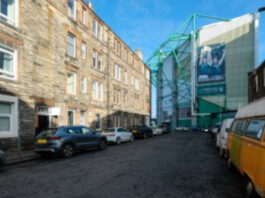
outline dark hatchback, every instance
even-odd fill
[[[148,127],[144,125],[136,125],[138,126],[134,126],[130,128],[130,132],[134,135],[135,138],[145,138],[143,139],[151,138],[153,133],[151,128]]]
[[[74,155],[75,151],[80,150],[86,149],[92,147],[96,147],[101,150],[106,149],[106,140],[105,136],[96,133],[91,129],[84,126],[63,126],[58,128],[51,128],[44,130],[36,137],[34,147],[34,151],[39,154],[43,157],[46,157],[52,154],[56,153],[60,153],[66,157],[70,157]]]

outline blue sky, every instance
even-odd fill
[[[164,41],[168,38],[168,36],[178,28],[178,26],[190,17],[194,13],[215,16],[229,19],[243,15],[247,13],[253,13],[257,11],[259,7],[265,6],[265,0],[204,0],[188,0],[184,1],[176,0],[91,0],[95,11],[113,30],[116,34],[134,50],[139,47],[143,52],[145,61],[149,58],[154,50]],[[261,14],[260,21],[259,44],[259,63],[265,59],[265,12]],[[155,94],[153,94],[152,102],[153,114],[156,107],[155,102]]]
[[[124,41],[134,50],[139,47],[143,51],[145,60],[149,57],[152,53],[179,25],[181,23],[194,13],[204,14],[226,18],[232,18],[249,13],[256,12],[259,7],[265,6],[265,1],[261,0],[212,0],[188,0],[184,1],[174,0],[91,0],[95,11],[116,33]],[[260,62],[265,59],[265,12],[261,14],[261,15],[260,42]]]

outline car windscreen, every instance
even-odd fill
[[[58,129],[54,128],[55,129],[48,129],[42,130],[40,134],[37,136],[42,137],[44,136],[48,137],[52,136],[56,133]]]
[[[110,128],[103,131],[106,133],[114,133],[115,131],[115,129],[114,128]]]

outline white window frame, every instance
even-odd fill
[[[102,34],[103,36],[102,32],[102,28],[103,30],[102,26],[102,24],[101,26],[98,22],[97,25],[97,37],[101,42],[102,40]]]
[[[74,126],[76,122],[75,121],[76,114],[76,110],[72,109],[69,109],[67,112],[67,126],[69,123],[68,122],[69,118],[68,113],[71,112],[73,113],[73,124]]]
[[[97,39],[98,29],[98,24],[97,20],[93,19],[93,25],[92,32],[93,30],[93,34]],[[95,25],[95,26],[94,27],[94,25]]]
[[[87,120],[87,111],[83,110],[81,110],[80,115],[80,123],[81,125],[86,126]],[[84,121],[86,123],[81,123]],[[83,117],[84,116],[86,117]],[[83,119],[84,119],[84,120],[83,121]]]
[[[18,137],[18,132],[19,128],[18,123],[18,99],[17,97],[2,95],[0,95],[0,102],[11,104],[11,108],[10,125],[10,131],[4,132],[0,132],[0,138],[7,138]],[[4,116],[6,116],[5,114]]]
[[[124,80],[125,84],[128,84],[128,73],[126,72],[124,72]]]
[[[87,11],[83,6],[82,9],[82,23],[85,24],[86,24],[86,17]]]
[[[18,58],[17,55],[17,50],[6,47],[0,45],[0,51],[2,52],[10,55],[13,56],[13,73],[8,72],[4,70],[1,70],[0,68],[0,77],[2,78],[14,80],[17,80],[17,63],[18,65],[17,58]],[[14,76],[12,77],[7,77],[9,76]]]
[[[74,19],[75,21],[76,19],[76,0],[67,0],[67,6],[68,12],[68,16]],[[68,1],[73,1],[73,3],[74,9],[73,7],[74,11],[74,14],[71,13],[69,8],[68,5]]]
[[[97,86],[98,82],[97,81],[93,81],[92,84],[92,90],[93,94],[91,95],[93,95],[93,99],[96,100],[97,100],[98,96],[97,90]]]
[[[76,36],[70,32],[68,32],[67,37],[67,54],[72,57],[76,57]],[[74,38],[74,55],[70,54],[69,51],[69,35],[72,35]]]
[[[14,7],[15,5],[15,14],[14,12],[15,16],[14,19],[12,19],[5,15],[0,12],[0,17],[5,19],[8,21],[6,22],[16,27],[18,27],[19,10],[19,0],[14,0],[15,4]],[[2,21],[1,19],[0,21]]]
[[[93,58],[92,64],[93,68],[95,68],[96,70],[97,66],[97,53],[94,49],[93,54],[92,58]],[[94,63],[94,58],[95,60],[95,66]]]
[[[87,54],[86,56],[87,52],[87,48],[86,43],[82,41],[81,48],[81,56],[83,59],[87,59],[86,58]]]
[[[86,77],[82,77],[81,80],[81,92],[83,93],[87,93],[87,78]],[[84,88],[83,86],[84,84]]]
[[[98,129],[96,126],[96,130],[101,130],[102,128],[102,118],[100,113],[97,113],[96,116],[96,122],[98,122],[97,118],[98,120],[98,116],[99,114],[100,122],[99,120],[100,124]]]
[[[68,71],[67,74],[67,92],[68,94],[72,94],[75,95],[76,94],[76,90],[77,82],[76,84],[77,74],[74,72]],[[74,92],[73,93],[69,92],[68,87],[68,74],[73,74],[74,76]]]
[[[96,68],[101,71],[102,71],[102,63],[103,57],[102,59],[102,54],[98,53],[97,52],[97,57],[96,62],[97,60],[96,64]],[[99,64],[98,64],[100,61],[100,67],[99,69]]]

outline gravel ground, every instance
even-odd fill
[[[227,170],[226,165],[226,161],[218,157],[218,153],[209,134],[195,133],[178,133],[176,134],[165,135],[145,140],[137,140],[132,143],[127,143],[117,146],[113,145],[102,151],[98,151],[94,150],[77,154],[72,159],[57,158],[48,160],[40,159],[26,163],[7,166],[0,174],[0,198],[6,198],[17,197],[22,198],[54,197],[58,198],[62,197],[111,198],[125,197],[128,198],[143,197],[162,198],[167,197],[178,198],[193,197],[191,198],[202,197],[212,198],[221,197],[243,197],[242,177],[237,173],[232,173]]]

